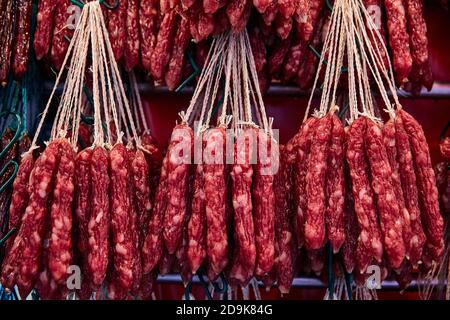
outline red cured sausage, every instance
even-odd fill
[[[305,237],[305,244],[308,249],[319,249],[323,247],[325,243],[325,236],[326,232],[325,221],[325,214],[326,208],[325,199],[326,177],[327,168],[328,150],[330,144],[332,124],[330,115],[327,115],[322,118],[318,119],[313,129],[313,137],[308,163],[308,168],[306,176],[306,186],[307,208],[305,218],[305,225],[304,229]]]
[[[282,77],[284,82],[288,82],[297,76],[301,64],[305,55],[305,49],[304,42],[300,38],[297,31],[294,35],[293,40],[290,47],[285,60],[283,67]]]
[[[235,143],[235,159],[231,174],[233,182],[233,197],[234,219],[235,252],[230,275],[231,278],[244,285],[248,282],[253,275],[256,259],[255,234],[252,213],[253,208],[251,190],[253,171],[252,166],[250,162],[253,156],[253,150],[252,146],[256,141],[255,133],[253,129],[246,129],[239,138],[240,140]]]
[[[60,140],[56,140],[51,142],[37,160],[31,174],[30,178],[29,187],[30,197],[28,205],[22,218],[22,224],[15,240],[8,259],[13,262],[14,261],[12,272],[17,274],[15,280],[20,290],[21,296],[27,296],[29,292],[32,288],[39,272],[43,246],[42,248],[43,241],[46,231],[46,221],[49,214],[48,205],[48,201],[53,185],[59,159],[59,154],[58,152]],[[11,274],[6,270],[6,274]]]
[[[287,19],[291,18],[294,14],[296,10],[296,1],[294,0],[278,0],[278,9],[280,14],[286,19]]]
[[[70,17],[72,13],[69,9],[72,3],[68,0],[57,0],[56,7],[53,36],[52,41],[52,45],[50,53],[50,59],[53,67],[57,70],[61,69],[66,54],[69,46],[69,42],[65,38],[67,35],[70,39],[73,34],[73,30],[69,29],[67,26]]]
[[[79,253],[83,255],[86,254],[86,258],[87,260],[88,243],[89,239],[88,232],[88,227],[90,216],[90,208],[91,190],[90,167],[91,163],[92,149],[84,149],[78,153],[75,161],[77,174],[75,176],[76,193],[75,203],[76,225],[78,232],[77,246]]]
[[[381,262],[383,251],[379,226],[378,219],[376,215],[373,192],[371,188],[369,178],[368,163],[365,154],[365,148],[364,143],[367,126],[365,117],[360,117],[350,125],[348,133],[346,158],[349,166],[352,183],[352,190],[356,213],[360,230],[358,241],[358,249],[360,254],[357,255],[358,270],[363,273],[372,259]]]
[[[302,90],[306,90],[311,88],[313,84],[315,76],[318,66],[319,59],[312,50],[308,48],[306,56],[298,71],[298,77],[297,82],[299,86]],[[311,45],[317,50],[322,50],[322,38],[324,33],[325,25],[325,20],[328,22],[325,18],[321,18],[317,23]]]
[[[90,202],[91,198],[91,184],[90,167],[91,163],[92,149],[86,148],[78,153],[75,159],[75,172],[77,173],[75,176],[75,213],[74,228],[76,231],[77,237],[76,241],[78,258],[80,261],[84,278],[83,279],[81,292],[79,293],[80,297],[85,299],[89,297],[91,293],[90,284],[86,281],[89,276],[88,265],[88,245],[89,241],[88,228],[89,221],[91,214],[91,206]]]
[[[91,199],[92,197],[91,211],[88,226],[88,267],[92,289],[97,290],[101,285],[105,278],[109,259],[108,255],[109,251],[110,222],[110,201],[109,197],[110,189],[110,178],[109,173],[110,167],[109,154],[103,147],[95,146],[92,152],[90,168],[91,186]]]
[[[140,0],[139,5],[139,23],[141,55],[140,57],[142,66],[147,72],[151,72],[151,58],[153,50],[155,46],[156,41],[157,37],[158,17],[158,0]]]
[[[30,27],[31,21],[32,1],[26,0],[19,0],[18,3],[18,17],[16,29],[16,35],[13,53],[14,52],[12,68],[15,80],[20,80],[27,70],[28,64],[28,58],[30,43]]]
[[[14,273],[10,273],[11,263],[16,263],[8,257],[12,256],[10,253],[14,243],[14,241],[21,225],[21,220],[25,212],[28,202],[30,194],[29,195],[28,184],[29,178],[34,165],[34,160],[32,152],[30,152],[23,155],[18,171],[18,172],[13,184],[13,191],[10,208],[9,209],[9,218],[8,231],[15,227],[17,231],[9,238],[6,246],[5,255],[6,258],[3,264],[2,271],[3,269],[1,280],[2,285],[7,288],[12,288],[14,279]]]
[[[301,26],[300,30],[302,35],[305,42],[309,42],[313,35],[317,21],[319,21],[320,15],[325,3],[325,0],[309,0],[308,13],[305,18],[303,15],[301,21],[305,21]]]
[[[167,207],[164,215],[163,230],[164,242],[169,254],[174,254],[181,241],[182,237],[183,224],[187,211],[186,197],[188,189],[189,167],[191,160],[191,156],[193,140],[193,130],[187,126],[182,124],[175,127],[172,133],[170,145],[168,152],[169,161],[168,166],[167,187],[169,191]]]
[[[213,35],[217,35],[222,33],[230,29],[230,23],[226,12],[226,8],[224,7],[215,13],[214,18],[215,25],[214,28]]]
[[[439,247],[441,246],[443,237],[443,219],[440,213],[439,208],[438,196],[435,177],[430,157],[428,145],[422,128],[418,122],[409,114],[402,110],[399,113],[403,122],[404,128],[408,135],[410,143],[417,176],[417,183],[422,209],[422,220],[425,226],[424,230],[427,236],[427,240],[433,245]],[[434,256],[433,259],[437,259],[440,257]]]
[[[265,47],[263,35],[258,27],[255,27],[250,30],[249,36],[249,40],[250,42],[255,63],[255,68],[258,73],[262,71],[267,62],[266,55],[266,47]]]
[[[228,4],[226,9],[229,20],[233,30],[236,32],[240,31],[245,27],[250,15],[252,4],[251,0],[231,0]]]
[[[254,172],[252,190],[254,226],[255,230],[256,258],[255,273],[258,276],[262,276],[268,273],[273,268],[275,251],[274,247],[275,235],[274,200],[275,202],[273,186],[275,161],[278,159],[278,153],[275,157],[271,154],[277,151],[278,147],[271,137],[263,133],[258,133],[258,148],[257,163],[254,167]]]
[[[286,19],[280,14],[278,14],[275,20],[275,29],[277,33],[277,34],[281,39],[285,39],[288,38],[291,32],[293,24],[293,20],[290,18]]]
[[[207,231],[206,218],[205,193],[204,188],[204,172],[202,164],[198,164],[196,168],[193,189],[192,211],[188,226],[188,244],[187,257],[191,270],[192,274],[195,274],[198,269],[201,265],[206,257],[206,235]]]
[[[13,47],[14,30],[16,15],[17,7],[17,3],[14,1],[7,1],[3,4],[4,8],[2,13],[3,17],[0,17],[2,20],[1,36],[0,41],[1,50],[0,51],[0,85],[5,86],[7,83],[7,79],[9,74],[10,68],[11,58]]]
[[[177,34],[174,43],[170,60],[167,71],[165,77],[165,81],[169,89],[170,90],[174,90],[181,80],[183,73],[183,66],[185,62],[184,55],[185,57],[185,52],[190,41],[189,20],[182,17],[180,20],[177,31]]]
[[[43,0],[38,2],[38,9],[36,30],[34,36],[34,48],[36,56],[38,60],[42,59],[50,50],[53,32],[54,24],[54,15],[57,7],[56,5],[58,0]]]
[[[124,53],[125,69],[128,71],[132,70],[139,62],[140,39],[139,20],[139,0],[128,0],[128,7],[126,13],[126,39]]]
[[[170,60],[170,56],[173,43],[175,35],[178,18],[178,16],[175,10],[173,10],[165,14],[160,26],[155,46],[152,53],[151,60],[151,73],[153,77],[157,80],[162,79],[165,69]]]
[[[227,1],[225,0],[203,0],[203,8],[205,13],[208,14],[212,14],[214,13],[227,4]]]
[[[127,18],[128,0],[120,0],[118,7],[112,10],[106,10],[107,16],[106,22],[112,49],[116,61],[120,61],[123,56],[125,48],[125,44],[127,35],[127,31],[126,27],[127,23]]]
[[[344,167],[344,159],[345,155],[344,151],[345,135],[343,124],[336,114],[330,115],[332,124],[331,138],[327,161],[326,188],[327,201],[326,206],[326,220],[327,234],[334,253],[337,253],[345,240],[344,214],[345,208],[345,190]]]
[[[309,11],[310,1],[306,0],[298,0],[297,2],[297,6],[294,14],[294,18],[296,22],[297,29],[302,40],[302,41],[306,43],[310,41],[312,34],[310,37],[310,33],[313,31],[308,29],[309,25],[308,21],[309,15]]]
[[[294,264],[295,254],[293,229],[290,223],[291,209],[289,203],[289,188],[288,184],[289,176],[289,167],[287,163],[287,154],[284,147],[280,145],[280,161],[279,170],[274,179],[275,211],[275,231],[277,247],[277,255],[275,265],[278,278],[278,288],[282,294],[287,294],[290,290],[294,275]]]
[[[62,140],[59,151],[60,155],[60,159],[56,176],[55,187],[53,193],[51,211],[50,216],[51,222],[50,226],[51,230],[51,234],[48,251],[48,257],[49,261],[48,266],[51,275],[55,282],[61,285],[65,283],[68,275],[67,271],[72,261],[72,211],[74,195],[75,153],[72,147],[67,140]]]
[[[204,184],[207,231],[207,236],[206,240],[209,265],[210,270],[209,275],[213,280],[219,275],[228,263],[228,241],[226,225],[226,191],[225,168],[225,145],[226,137],[224,128],[218,127],[207,131],[204,135],[203,139],[205,147],[204,152],[203,166],[204,172]]]
[[[263,20],[265,25],[270,26],[275,19],[277,15],[278,11],[278,5],[277,0],[273,0],[266,9],[262,15]]]
[[[276,2],[276,0],[253,0],[253,5],[260,13],[264,13],[269,6],[274,2]]]
[[[9,162],[15,160],[17,156],[18,143],[12,143],[15,133],[8,127],[1,138],[1,144],[4,149],[10,144],[10,148],[5,152],[3,159],[0,160],[0,167],[5,168],[0,179],[0,185],[4,185],[14,172],[14,168]],[[9,204],[9,200],[12,194],[11,188],[6,188],[0,195],[0,236],[2,239],[7,230],[3,230],[5,225],[5,221],[7,217],[7,209]],[[2,259],[0,257],[0,262]]]
[[[402,227],[403,220],[400,214],[396,198],[392,181],[392,172],[383,142],[383,138],[381,129],[376,123],[367,118],[367,129],[365,137],[367,157],[370,165],[371,182],[375,197],[381,229],[386,258],[390,266],[394,268],[399,268],[405,256],[405,248],[403,240]]]
[[[392,185],[397,203],[399,208],[399,212],[401,220],[401,224],[406,257],[410,258],[410,248],[412,235],[410,215],[406,207],[401,183],[397,150],[396,135],[395,123],[394,119],[390,119],[383,127],[383,140],[390,166],[391,170]]]
[[[381,39],[375,35],[375,30],[371,30],[374,34],[372,38],[371,34],[370,27],[366,22],[366,27],[369,38],[375,52],[378,52],[381,56],[382,62],[386,69],[390,68],[389,67],[389,63],[387,53],[383,47],[383,46],[387,48],[386,41],[386,33],[385,29],[384,24],[385,19],[383,9],[381,5],[381,0],[364,0],[363,2],[366,9],[376,29],[381,34]]]
[[[131,288],[130,293],[135,296],[139,294],[142,277],[142,265],[140,245],[139,213],[139,208],[137,202],[134,178],[135,180],[135,173],[133,169],[133,165],[140,167],[148,164],[143,154],[136,159],[137,151],[133,146],[128,145],[127,147],[129,172],[128,179],[127,192],[130,199],[130,211],[129,215],[130,221],[130,231],[132,238],[132,266],[133,282]]]
[[[440,151],[442,155],[445,159],[450,160],[450,137],[446,137],[445,139],[441,141],[440,146],[439,144]]]
[[[345,201],[345,231],[346,235],[344,244],[342,246],[341,253],[345,268],[348,273],[352,273],[355,267],[356,263],[356,257],[358,241],[358,237],[360,233],[357,216],[354,207],[354,201],[352,191],[351,180],[349,176],[349,169],[347,164],[345,167],[346,184]]]
[[[423,13],[423,6],[421,0],[405,0],[404,4],[406,11],[407,24],[408,28],[412,61],[412,72],[411,78],[418,77],[425,74],[429,68],[429,56],[428,49],[427,28]],[[427,87],[430,91],[430,84],[426,84]]]
[[[47,228],[46,236],[43,242],[42,256],[40,266],[41,270],[38,277],[36,281],[35,287],[39,295],[40,299],[46,300],[50,300],[57,299],[58,293],[58,285],[51,275],[49,268],[49,246],[51,234],[51,231],[49,223],[46,223],[46,230]]]
[[[161,225],[163,221],[168,199],[168,180],[167,182],[169,159],[169,154],[166,154],[162,166],[160,178],[155,198],[153,214],[149,221],[147,228],[147,233],[142,250],[143,262],[143,273],[150,273],[158,263],[162,255],[163,246],[162,243],[162,230]]]
[[[407,246],[409,247],[409,259],[414,266],[418,263],[422,254],[422,249],[426,240],[422,225],[419,203],[416,177],[409,139],[404,127],[403,122],[401,117],[397,115],[395,119],[395,125],[396,143],[399,166],[399,170],[404,199],[409,201],[405,201],[405,206],[409,214],[412,236]]]
[[[133,236],[131,232],[132,217],[131,206],[132,205],[128,188],[130,171],[129,169],[128,154],[126,148],[123,144],[119,143],[114,146],[110,152],[111,174],[111,191],[110,195],[111,207],[111,235],[113,250],[113,265],[114,275],[113,283],[118,288],[124,291],[128,291],[131,287],[133,282],[133,253],[134,249]]]
[[[298,137],[295,137],[294,147],[294,172],[295,186],[294,193],[295,213],[297,220],[296,224],[297,244],[299,248],[302,247],[305,241],[304,236],[304,225],[307,208],[306,185],[306,180],[309,156],[310,153],[311,141],[313,134],[313,128],[315,127],[317,119],[315,117],[311,117],[304,122],[299,132]]]
[[[139,239],[139,243],[142,244],[147,232],[147,229],[142,227],[143,226],[147,225],[151,214],[152,206],[151,198],[149,166],[145,158],[145,156],[142,150],[137,150],[136,153],[135,158],[131,164],[131,168],[133,176],[133,182],[135,202],[136,210],[137,210],[138,224],[142,228],[140,232]]]
[[[402,0],[384,0],[384,2],[387,18],[387,23],[389,38],[389,42],[391,49],[396,81],[400,84],[406,83],[412,67],[412,61],[406,23],[405,10]]]
[[[281,70],[284,61],[287,54],[288,53],[291,41],[291,40],[290,36],[286,39],[277,41],[274,46],[273,49],[268,58],[268,63],[270,75],[275,78]]]

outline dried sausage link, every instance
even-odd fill
[[[143,262],[143,273],[150,273],[158,263],[163,253],[162,232],[161,226],[163,221],[168,199],[168,176],[169,154],[166,154],[162,166],[159,183],[155,197],[155,202],[153,213],[147,226],[147,233],[142,250]]]
[[[41,266],[41,259],[43,247],[43,240],[46,233],[46,222],[49,215],[48,202],[54,182],[54,177],[57,169],[59,158],[59,148],[60,140],[56,140],[51,142],[37,160],[31,174],[30,178],[29,187],[30,197],[28,205],[22,218],[22,224],[15,240],[8,259],[14,262],[15,267],[12,271],[17,273],[15,280],[21,294],[21,296],[27,296],[33,286]]]
[[[128,188],[130,171],[129,169],[128,154],[126,148],[123,144],[119,143],[114,146],[110,152],[111,174],[111,191],[110,195],[111,207],[111,235],[113,250],[113,265],[114,275],[113,282],[117,288],[122,290],[127,291],[131,288],[133,281],[133,253],[134,249],[133,236],[131,232],[132,216],[132,205]]]
[[[187,200],[186,198],[188,189],[189,167],[191,160],[191,156],[193,140],[193,132],[191,128],[183,124],[175,127],[172,133],[170,145],[168,152],[169,161],[168,166],[167,187],[169,191],[166,211],[164,216],[163,229],[164,242],[169,254],[174,254],[180,243],[182,238],[183,224],[187,211]]]
[[[92,289],[97,290],[101,285],[105,278],[108,265],[109,257],[110,217],[110,201],[109,197],[110,189],[110,158],[107,150],[99,146],[95,146],[92,152],[90,167],[91,189],[92,206],[88,226],[88,267],[91,284]]]
[[[412,65],[412,61],[406,23],[405,10],[402,0],[384,0],[384,4],[387,17],[387,24],[389,39],[389,43],[391,48],[394,71],[396,80],[400,85],[406,82],[411,71]]]
[[[422,250],[426,239],[422,225],[418,196],[417,182],[411,148],[407,132],[405,130],[401,116],[397,115],[395,118],[395,125],[396,143],[399,166],[399,170],[402,189],[405,201],[405,206],[409,214],[412,236],[407,246],[409,247],[409,259],[414,266],[418,263],[422,254]]]
[[[374,192],[383,239],[385,255],[390,266],[394,268],[399,268],[405,256],[405,246],[403,241],[402,226],[403,220],[401,216],[395,195],[392,179],[392,172],[383,142],[382,129],[373,121],[367,118],[367,129],[365,138],[366,144],[366,151],[370,166],[371,180],[372,188]]]
[[[218,10],[226,5],[228,1],[224,0],[203,0],[203,8],[205,13],[208,14],[212,14],[218,11]]]
[[[128,6],[126,14],[126,39],[124,53],[125,69],[128,71],[132,70],[139,62],[140,39],[139,20],[139,0],[128,0]]]
[[[149,73],[151,72],[151,61],[152,53],[156,43],[157,38],[158,26],[158,13],[159,15],[158,6],[159,0],[140,0],[139,5],[139,20],[140,42],[140,58],[141,64],[145,71]]]
[[[326,228],[325,223],[325,217],[326,207],[325,200],[326,178],[328,151],[330,143],[332,124],[330,115],[327,115],[322,118],[318,119],[313,129],[313,139],[311,144],[311,148],[308,161],[308,168],[306,176],[306,188],[307,206],[305,218],[305,225],[304,229],[305,237],[305,244],[308,249],[316,250],[322,248],[325,243]]]
[[[14,78],[17,80],[21,79],[26,72],[28,67],[28,58],[30,43],[30,30],[32,7],[32,1],[26,0],[18,0],[18,17],[16,29],[16,35],[14,47],[14,53],[12,69],[13,69]]]
[[[305,220],[307,209],[307,199],[306,192],[308,163],[312,138],[317,119],[318,118],[312,117],[304,122],[300,130],[300,133],[295,142],[295,154],[294,175],[295,182],[294,197],[296,221],[297,247],[302,247],[305,242]]]
[[[49,261],[48,266],[51,275],[57,284],[62,285],[66,283],[68,267],[71,265],[73,255],[72,250],[72,212],[74,196],[75,153],[71,145],[67,140],[63,140],[60,145],[60,157],[53,194],[50,217],[51,221],[50,225],[51,233],[48,254]]]
[[[275,2],[276,4],[277,0],[253,0],[253,6],[257,9],[259,13],[264,13],[271,4]]]
[[[332,127],[331,138],[327,161],[328,165],[326,179],[326,192],[327,198],[326,217],[327,234],[334,253],[337,253],[340,249],[345,240],[344,214],[345,208],[345,189],[344,166],[344,160],[345,154],[344,149],[345,137],[345,133],[343,124],[336,114],[331,115]]]
[[[196,168],[195,177],[193,188],[192,213],[188,225],[188,246],[187,257],[192,273],[195,274],[198,269],[202,264],[206,256],[206,235],[207,231],[206,218],[205,194],[204,185],[204,170],[202,164],[198,164]]]
[[[151,60],[151,73],[153,77],[157,80],[162,80],[166,67],[169,62],[177,25],[178,15],[174,9],[166,14],[164,16],[160,26],[156,42],[152,53]]]
[[[226,136],[224,128],[221,127],[208,130],[203,136],[204,146],[204,184],[207,232],[207,236],[206,240],[209,265],[211,271],[209,274],[211,278],[210,280],[214,280],[226,266],[228,262],[228,239],[226,225],[227,225],[226,196],[225,159],[225,150]]]
[[[61,69],[66,54],[69,46],[69,42],[65,38],[65,36],[72,37],[74,31],[67,27],[68,21],[72,13],[69,9],[72,3],[68,0],[57,0],[54,25],[54,28],[52,40],[52,44],[50,54],[50,59],[53,67],[57,70]]]
[[[36,28],[34,36],[34,48],[37,60],[41,60],[49,52],[51,45],[52,38],[54,25],[54,16],[57,6],[58,0],[43,0],[38,2],[38,6],[37,21]]]
[[[420,76],[427,72],[429,65],[428,41],[427,36],[427,28],[423,13],[423,6],[421,0],[405,0],[404,5],[406,9],[406,14],[409,36],[412,61],[412,72],[414,78],[414,73]],[[430,87],[428,83],[426,87]]]
[[[383,126],[383,140],[390,166],[391,169],[392,185],[397,203],[398,204],[402,230],[403,240],[405,248],[405,254],[408,259],[410,256],[410,249],[412,234],[410,216],[409,212],[406,207],[401,183],[397,150],[396,134],[395,123],[395,119],[391,119]]]
[[[409,114],[402,110],[399,113],[403,122],[404,127],[408,135],[410,143],[417,176],[417,183],[422,209],[422,213],[421,217],[425,227],[424,229],[427,236],[427,240],[434,246],[439,247],[442,243],[444,222],[439,210],[438,194],[436,186],[436,182],[434,172],[432,166],[428,145],[422,128],[418,122]],[[437,259],[440,257],[434,256],[433,259]],[[438,253],[438,250],[433,251]]]
[[[83,275],[82,289],[79,295],[83,298],[88,298],[91,292],[87,279],[89,277],[88,264],[88,252],[89,241],[88,226],[91,213],[91,177],[90,172],[92,149],[90,148],[86,148],[78,153],[75,159],[75,169],[77,174],[75,176],[75,215],[74,228],[76,231],[77,236],[76,243],[77,253],[81,264]]]
[[[165,80],[166,84],[170,90],[174,90],[181,80],[183,75],[183,66],[185,62],[185,52],[190,41],[189,19],[182,17],[179,22],[177,34],[175,39],[170,60],[167,71],[165,76]]]
[[[383,251],[383,247],[375,208],[373,192],[370,185],[368,161],[366,157],[364,143],[367,126],[365,117],[360,117],[351,124],[348,131],[346,156],[350,171],[350,175],[352,183],[352,189],[356,215],[357,215],[360,232],[358,239],[358,251],[357,258],[358,268],[360,272],[364,272],[372,259],[381,262]]]
[[[263,133],[258,133],[258,148],[257,163],[254,167],[254,172],[252,189],[254,226],[255,230],[256,258],[255,273],[258,276],[262,276],[268,273],[273,268],[275,251],[274,247],[275,235],[274,200],[275,202],[273,186],[274,175],[273,171],[276,164],[274,159],[278,159],[278,154],[273,157],[272,152],[277,154],[278,147],[271,137]]]
[[[289,202],[289,185],[288,180],[290,179],[289,168],[287,161],[287,154],[284,147],[280,145],[280,161],[279,170],[274,179],[275,211],[275,229],[277,253],[275,265],[278,279],[278,287],[281,293],[285,294],[289,293],[294,276],[294,262],[295,258],[294,237],[294,232],[291,222],[290,224],[291,209]]]
[[[235,248],[234,259],[230,273],[230,277],[242,285],[246,285],[253,275],[256,259],[255,234],[252,212],[253,208],[252,201],[251,189],[253,173],[253,169],[250,161],[253,157],[253,148],[252,146],[255,142],[256,137],[253,129],[246,129],[243,134],[235,144],[235,159],[231,174],[233,182],[233,192],[234,224]]]
[[[31,172],[34,166],[34,160],[32,152],[24,154],[24,155],[21,161],[16,178],[13,184],[13,191],[10,208],[9,209],[9,222],[8,229],[16,228],[16,232],[9,238],[6,245],[5,254],[6,260],[3,262],[1,282],[4,287],[8,288],[12,288],[14,284],[13,281],[14,274],[10,272],[12,266],[15,262],[9,258],[13,256],[11,252],[16,236],[20,229],[21,225],[21,221],[28,203],[30,195],[28,188],[28,184]]]
[[[107,12],[107,18],[106,20],[108,32],[112,50],[116,61],[120,61],[124,55],[125,45],[127,34],[127,20],[128,0],[120,0],[118,7],[112,10],[103,10]]]

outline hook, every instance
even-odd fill
[[[190,51],[188,51],[187,54],[188,59],[191,65],[194,70],[194,72],[179,85],[175,90],[175,92],[179,92],[184,88],[196,77],[200,74],[200,70],[194,60]]]
[[[20,129],[22,121],[20,116],[18,113],[10,111],[5,111],[0,113],[0,118],[7,116],[12,115],[14,116],[17,124],[17,126],[15,129],[15,133],[13,137],[10,142],[6,145],[0,153],[0,158],[1,160],[4,156],[13,145],[15,143],[16,143],[21,135]]]
[[[215,282],[213,282],[213,284],[215,292],[219,293],[220,294],[226,293],[228,290],[228,284],[223,274],[224,273],[220,274],[220,279],[222,283],[222,287],[221,287]]]
[[[308,46],[311,51],[315,54],[317,58],[321,59],[321,53],[320,53],[312,46],[310,45]],[[348,72],[348,68],[346,67],[341,67],[341,73],[346,73]],[[327,65],[328,63],[329,62],[325,59],[323,59],[323,64]]]
[[[444,140],[446,136],[448,131],[449,131],[450,127],[450,120],[446,125],[442,131],[440,135],[440,140]]]
[[[349,300],[353,300],[352,286],[353,278],[351,273],[346,273],[348,272],[344,271],[346,287],[347,291],[347,295]],[[344,269],[345,271],[345,266]]]
[[[8,231],[6,235],[1,239],[0,240],[0,246],[2,246],[9,238],[13,234],[16,232],[16,227],[13,227],[12,229]]]
[[[120,0],[115,0],[115,1],[112,5],[108,4],[106,0],[100,0],[99,3],[104,5],[107,9],[112,10],[116,9],[120,4]]]
[[[331,0],[326,0],[326,4],[327,8],[331,11],[333,10],[333,6],[330,1]]]
[[[8,187],[12,184],[15,178],[19,167],[17,162],[13,160],[9,160],[1,170],[0,172],[0,176],[3,176],[5,173],[9,165],[13,167],[13,171],[10,176],[0,187],[0,194]]]
[[[72,4],[73,4],[81,8],[83,8],[85,4],[83,1],[74,0],[70,0]]]

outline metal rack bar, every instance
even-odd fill
[[[433,88],[429,93],[426,89],[422,89],[420,96],[414,96],[402,90],[398,90],[398,95],[402,98],[412,99],[433,98],[431,99],[440,98],[450,98],[450,83],[442,83],[436,82],[433,87]],[[272,84],[269,88],[267,95],[281,95],[301,97],[309,97],[310,92],[300,90],[297,86],[287,86],[279,84]],[[193,87],[186,87],[178,92],[169,91],[167,87],[163,86],[153,86],[147,83],[139,83],[138,86],[139,91],[144,94],[153,93],[170,93],[175,95],[178,94],[193,94]],[[50,92],[53,87],[53,82],[46,82],[44,86],[46,92]],[[57,92],[62,92],[63,85],[59,85]]]
[[[316,278],[310,277],[296,277],[293,281],[292,287],[296,288],[315,289],[325,289],[328,287],[322,281]],[[179,284],[183,284],[180,274],[168,274],[166,275],[158,275],[157,282],[162,283]],[[395,281],[383,281],[381,290],[399,290],[399,284]],[[419,285],[423,285],[421,281],[413,280],[406,290],[413,291],[417,290]],[[193,277],[192,282],[196,284],[200,284],[198,277]],[[259,281],[260,287],[265,287],[263,283]]]

